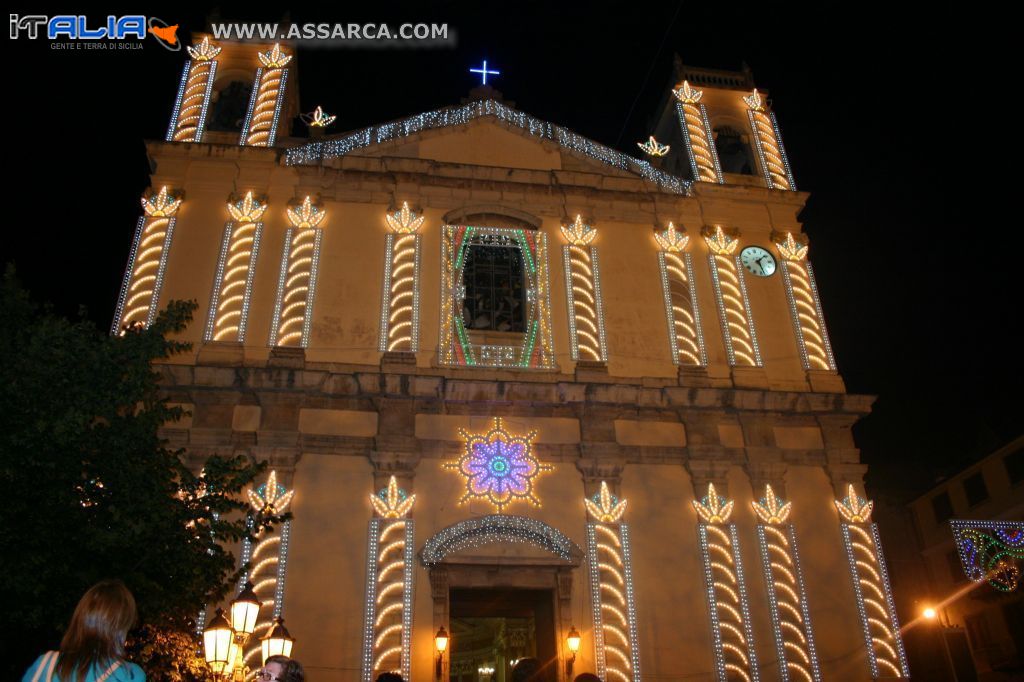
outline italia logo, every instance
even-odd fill
[[[177,36],[178,24],[171,24],[157,17],[146,17],[142,15],[107,16],[105,22],[91,22],[86,15],[25,15],[9,14],[9,32],[11,40],[26,37],[30,39],[46,38],[50,40],[95,41],[107,40],[111,41],[142,40],[150,33],[163,48],[173,51],[180,51],[182,46]]]

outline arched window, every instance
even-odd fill
[[[730,126],[725,125],[715,129],[715,145],[721,168],[724,173],[751,175],[755,173],[751,149],[741,132]]]
[[[208,122],[208,129],[216,131],[239,132],[242,128],[247,110],[253,84],[242,81],[231,81],[226,86],[218,87],[213,95],[211,105],[211,111]]]
[[[521,245],[516,237],[503,234],[477,234],[472,237],[466,249],[463,279],[465,294],[463,301],[463,322],[467,331],[480,330],[504,332],[523,332],[525,328],[526,307],[524,262]]]

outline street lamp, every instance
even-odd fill
[[[937,617],[937,613],[935,608],[929,606],[923,609],[922,614],[925,619],[929,620],[933,620]]]
[[[242,591],[230,604],[231,620],[231,626],[237,635],[243,635],[247,639],[255,630],[261,602],[254,590],[254,584],[250,581],[246,581]]]
[[[230,656],[233,642],[233,633],[230,622],[226,618],[222,609],[218,608],[214,617],[204,631],[204,648],[205,658],[212,672],[219,677],[226,677],[230,672],[230,665],[235,660]]]
[[[220,608],[204,632],[204,655],[211,670],[221,681],[234,677],[239,682],[243,682],[249,672],[244,661],[244,645],[256,630],[261,604],[251,581],[247,581],[238,595],[231,603],[229,608],[230,620]],[[278,617],[265,636],[260,639],[264,663],[270,655],[290,656],[294,640],[283,626],[283,620]]]
[[[435,636],[435,644],[438,654],[435,670],[435,675],[436,679],[440,680],[443,672],[443,656],[448,644],[449,638],[448,634],[443,626],[441,626]]]
[[[573,657],[566,660],[566,674],[567,678],[571,678],[577,653],[580,647],[581,637],[579,633],[572,625],[567,636],[567,646]]]
[[[284,622],[282,618],[278,617],[268,632],[261,640],[262,653],[264,664],[271,655],[281,655],[290,657],[294,641],[290,634],[283,624]]]

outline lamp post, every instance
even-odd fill
[[[220,607],[204,632],[204,654],[209,667],[217,678],[225,681],[232,678],[239,682],[244,682],[249,671],[244,662],[244,645],[256,630],[261,603],[251,581],[247,581],[239,595],[230,603],[230,621]],[[281,618],[277,618],[267,634],[261,639],[262,661],[274,654],[290,656],[294,640],[285,628]]]
[[[576,656],[581,644],[581,636],[574,626],[571,626],[567,638],[567,647],[572,654],[571,658],[567,658],[565,666],[567,679],[571,679]]]
[[[435,646],[438,653],[435,670],[435,679],[440,680],[443,673],[443,656],[448,644],[449,638],[447,631],[441,626],[435,636]]]

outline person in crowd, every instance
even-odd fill
[[[395,672],[383,672],[377,677],[375,682],[405,682],[401,675]]]
[[[126,660],[125,649],[128,632],[135,625],[137,618],[136,602],[132,594],[121,580],[105,580],[90,587],[77,604],[58,650],[43,653],[24,674],[21,682],[145,682],[145,672],[137,665]]]
[[[601,682],[600,678],[596,674],[585,672],[580,674],[575,677],[573,682]]]
[[[539,660],[531,657],[527,657],[519,660],[513,668],[511,674],[511,682],[535,682],[541,679],[541,666]]]
[[[267,658],[262,669],[257,674],[257,679],[261,682],[304,682],[304,670],[299,660],[280,655],[275,655]]]

